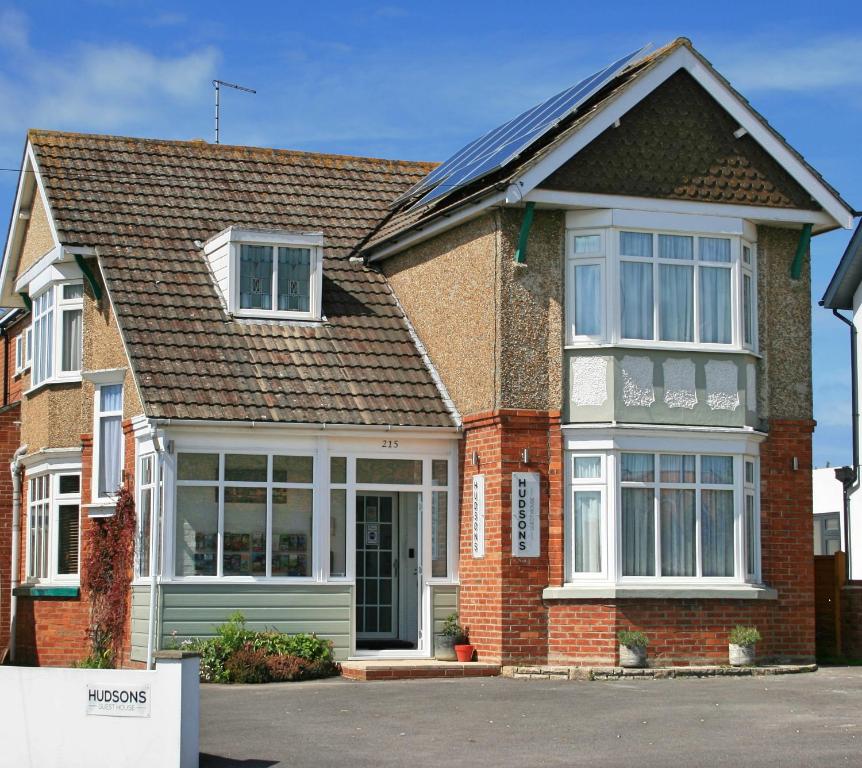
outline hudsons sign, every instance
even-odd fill
[[[105,686],[87,685],[87,694],[86,711],[87,715],[146,717],[150,717],[150,686],[146,685],[130,687],[126,686]]]
[[[516,557],[540,557],[540,519],[539,512],[540,496],[539,473],[512,473],[512,555]]]

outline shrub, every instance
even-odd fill
[[[618,632],[618,640],[620,644],[628,648],[646,648],[648,645],[648,637],[643,631],[635,630],[622,630]]]
[[[252,684],[268,682],[270,678],[267,662],[267,657],[264,651],[247,644],[232,653],[224,663],[224,668],[231,683],[247,683]]]
[[[763,638],[756,627],[749,627],[738,625],[730,632],[729,643],[744,647],[748,647],[753,646]]]
[[[459,624],[459,617],[457,613],[453,613],[445,618],[441,634],[453,638],[456,644],[462,644],[467,642],[468,638],[468,630]]]

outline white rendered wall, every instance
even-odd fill
[[[197,768],[199,753],[199,658],[158,659],[155,670],[93,670],[64,668],[0,666],[0,721],[3,735],[0,739],[0,763],[2,767],[36,766],[43,768]],[[149,716],[111,716],[88,714],[88,685],[111,690],[149,686]]]

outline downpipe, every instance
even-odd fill
[[[10,466],[12,485],[12,513],[10,595],[10,615],[9,658],[11,662],[15,662],[16,648],[16,617],[17,605],[16,590],[19,585],[21,522],[21,458],[27,451],[27,445],[22,445],[13,454]]]

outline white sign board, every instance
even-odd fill
[[[540,557],[540,477],[538,473],[517,473],[512,473],[512,556],[517,557]]]
[[[473,477],[472,482],[472,545],[471,549],[473,558],[483,558],[485,554],[485,480],[484,475],[478,474]]]
[[[86,714],[101,716],[150,717],[150,685],[130,686],[98,685],[91,684],[86,687],[87,693]]]

